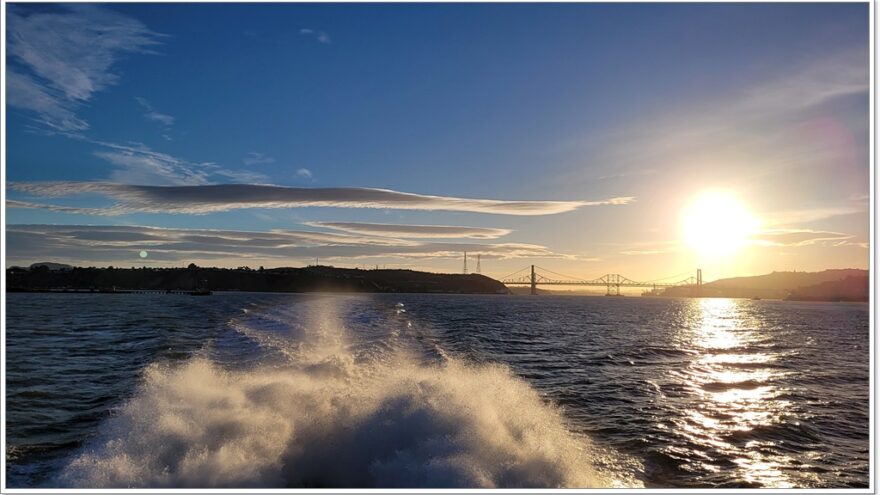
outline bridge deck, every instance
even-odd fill
[[[605,287],[609,285],[613,286],[626,287],[655,288],[653,287],[662,288],[673,287],[687,285],[696,285],[694,284],[662,284],[658,283],[638,282],[619,283],[598,281],[570,282],[562,281],[536,281],[534,285],[557,285],[580,286],[590,286]],[[505,285],[533,285],[530,281],[502,281]]]
[[[605,287],[610,295],[613,289],[616,294],[620,294],[620,288],[650,288],[654,289],[675,287],[702,286],[702,270],[698,269],[695,277],[692,276],[672,283],[664,281],[686,275],[681,274],[657,280],[641,282],[632,280],[619,274],[607,274],[595,279],[579,279],[531,265],[531,266],[512,273],[500,281],[506,285],[516,285],[531,286],[532,294],[536,294],[536,287],[540,285],[547,286],[586,286]],[[530,268],[530,273],[518,276],[518,274]],[[551,276],[543,275],[541,271],[551,274]]]

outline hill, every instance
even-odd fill
[[[395,292],[485,294],[508,294],[507,288],[499,282],[481,275],[438,274],[408,270],[366,270],[316,266],[301,268],[249,269],[201,268],[191,264],[189,268],[86,268],[74,267],[68,270],[49,270],[44,265],[31,269],[11,268],[7,270],[7,287],[9,291],[39,291],[65,289],[78,290],[192,290],[199,288],[230,291],[294,292]]]
[[[786,298],[787,300],[810,301],[868,301],[870,284],[869,277],[866,275],[849,276],[844,279],[824,282],[811,286],[798,288],[790,293]]]
[[[793,293],[807,294],[815,300],[835,300],[835,290],[847,297],[854,297],[858,292],[855,288],[859,282],[841,282],[850,278],[867,281],[869,271],[858,269],[831,269],[820,272],[775,272],[764,275],[748,277],[738,277],[718,280],[702,285],[699,295],[705,297],[718,297],[784,299]],[[697,295],[691,287],[677,287],[668,289],[662,295],[687,297]],[[867,291],[862,299],[845,299],[867,301]],[[830,284],[821,289],[822,284]]]
[[[69,270],[73,268],[71,265],[49,262],[41,262],[37,263],[34,263],[30,265],[29,269],[33,270],[38,268],[43,267],[48,270]]]

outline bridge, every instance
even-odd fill
[[[649,281],[635,281],[618,274],[607,274],[594,279],[580,279],[557,273],[547,269],[531,265],[515,272],[501,279],[505,285],[529,285],[531,289],[531,295],[537,295],[537,285],[564,286],[589,286],[606,287],[606,295],[615,295],[620,296],[620,287],[650,288],[654,291],[671,287],[688,286],[699,288],[702,284],[702,269],[696,269],[696,276],[691,276],[680,280],[677,278],[686,275],[686,273]]]

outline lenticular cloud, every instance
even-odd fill
[[[626,204],[633,201],[633,197],[619,197],[596,201],[520,201],[464,198],[426,195],[371,188],[308,188],[253,184],[231,184],[172,186],[151,186],[131,185],[103,182],[43,182],[39,183],[11,183],[10,188],[35,196],[60,197],[87,194],[98,195],[114,199],[118,202],[106,209],[108,215],[139,212],[201,214],[251,208],[327,207],[457,211],[527,216],[563,213],[585,206]],[[57,206],[28,203],[32,207],[52,209]]]

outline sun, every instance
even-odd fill
[[[725,192],[709,191],[700,195],[685,209],[682,222],[684,243],[702,257],[723,257],[733,255],[743,246],[756,229],[757,222],[743,205],[733,196]]]

